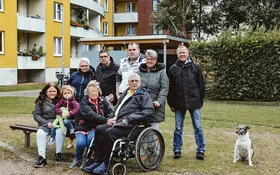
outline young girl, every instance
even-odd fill
[[[57,119],[53,122],[53,126],[51,130],[51,136],[48,144],[51,145],[54,143],[55,133],[55,129],[59,127],[63,129],[63,127],[70,131],[70,136],[74,134],[74,124],[75,116],[77,113],[79,109],[79,105],[77,101],[75,99],[75,94],[74,96],[75,89],[69,85],[64,85],[61,90],[62,97],[60,101],[55,105],[55,111],[57,115]],[[70,137],[70,142],[68,146],[67,145],[67,149],[69,149],[73,147],[73,142],[74,138],[72,137]],[[66,114],[60,109],[64,108],[67,110]],[[67,118],[63,120],[62,118],[65,114]]]

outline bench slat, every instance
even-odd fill
[[[12,125],[9,127],[15,130],[20,130],[32,132],[37,132],[38,128],[37,130],[37,127],[23,125],[15,124],[16,125]]]

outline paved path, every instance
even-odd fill
[[[40,90],[28,90],[24,91],[20,91],[6,92],[0,92],[0,96],[11,96],[26,97],[37,97],[39,94]]]

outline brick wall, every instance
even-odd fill
[[[152,26],[149,25],[150,21],[149,20],[149,16],[151,15],[152,11],[152,0],[138,0],[138,8],[139,6],[138,13],[138,34],[139,36],[144,35],[152,35]]]

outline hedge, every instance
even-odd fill
[[[227,31],[222,32],[220,36],[216,39],[211,41],[203,41],[195,42],[190,45],[191,56],[198,59],[207,78],[207,98],[215,100],[237,100],[270,101],[280,101],[280,31],[277,29],[266,30],[264,27],[260,27],[254,31],[251,29],[241,29],[235,32],[231,29]]]

